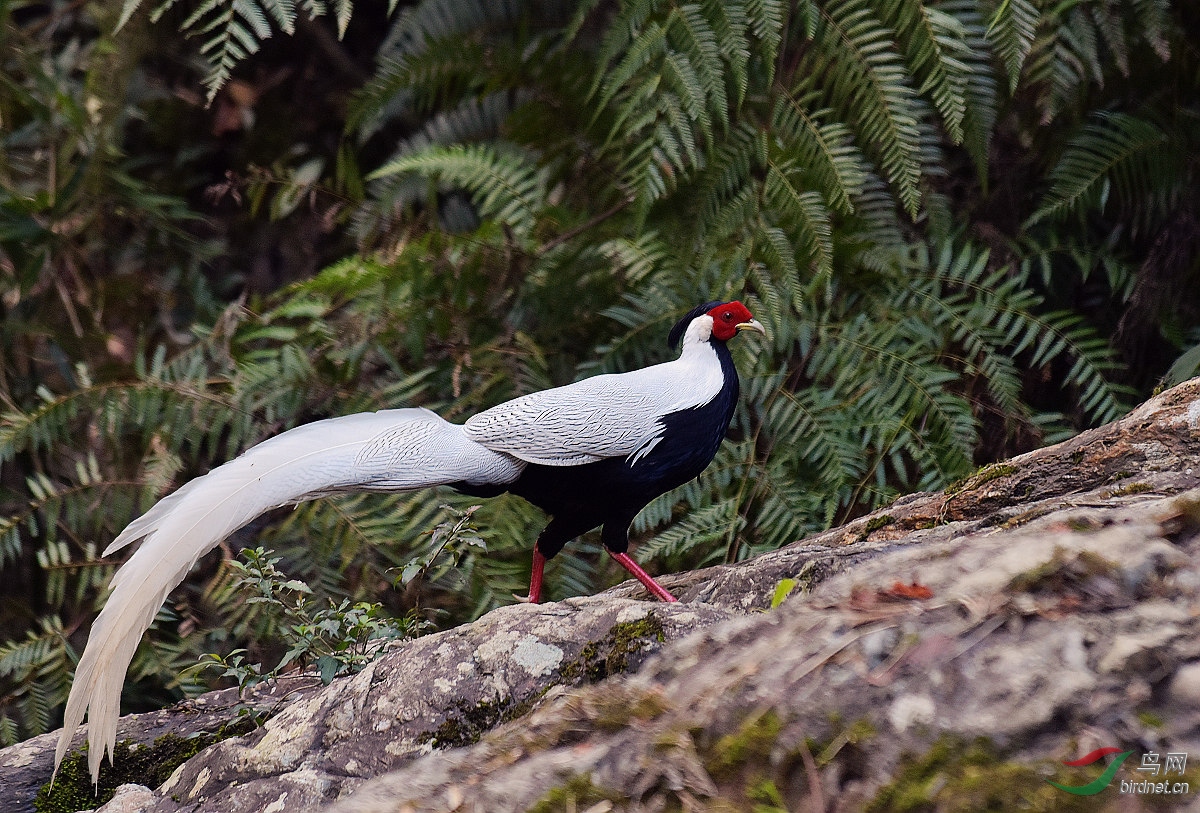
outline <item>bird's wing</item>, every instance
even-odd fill
[[[637,457],[649,451],[661,439],[663,415],[706,404],[720,391],[723,380],[715,355],[711,364],[683,364],[679,360],[623,374],[601,375],[564,386],[522,396],[475,415],[463,426],[468,438],[494,451],[506,453],[530,463],[554,466],[579,465],[613,457]]]

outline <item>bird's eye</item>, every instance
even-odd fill
[[[723,312],[723,317],[725,321],[733,321],[735,317],[733,313],[729,311]]]

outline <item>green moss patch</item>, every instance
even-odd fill
[[[999,524],[1002,529],[1010,529],[1020,527],[1040,518],[1048,515],[1060,509],[1054,506],[1042,506],[1015,515]]]
[[[1016,469],[1013,465],[1005,463],[998,463],[984,466],[973,474],[950,485],[944,492],[948,497],[975,490],[992,481],[1016,473]]]
[[[110,800],[119,786],[132,783],[154,788],[163,784],[178,767],[204,749],[219,741],[248,733],[260,725],[261,719],[248,714],[211,732],[202,731],[186,737],[170,734],[163,735],[149,745],[141,745],[131,740],[123,740],[115,745],[113,765],[106,760],[102,762],[98,786],[94,790],[87,764],[87,747],[71,753],[64,760],[52,786],[49,782],[41,788],[34,802],[34,809],[40,813],[68,813],[95,808]]]
[[[757,777],[761,778],[763,769],[768,765],[769,757],[778,739],[783,724],[775,712],[769,710],[749,718],[734,732],[721,737],[702,753],[705,768],[714,781],[721,783],[733,780],[748,766],[752,767]]]
[[[1067,812],[1096,810],[1096,798],[1071,795],[1050,785],[1048,779],[1071,785],[1079,784],[1078,777],[1062,766],[1051,762],[1036,766],[1004,759],[987,740],[981,738],[968,742],[952,737],[942,737],[923,755],[903,757],[893,782],[881,788],[866,809],[870,813],[975,813],[979,811],[1058,811]]]
[[[596,683],[614,674],[626,673],[631,669],[630,658],[646,650],[648,644],[665,642],[665,630],[660,619],[653,613],[649,613],[644,617],[635,621],[617,623],[609,631],[604,638],[586,645],[580,652],[578,657],[562,665],[559,670],[562,684]]]
[[[1073,554],[1056,547],[1052,557],[1042,564],[1014,576],[1007,586],[1008,591],[1016,593],[1035,593],[1044,592],[1059,595],[1076,590],[1094,577],[1115,578],[1119,573],[1119,567],[1113,562],[1091,551],[1083,550]]]
[[[605,801],[625,805],[630,799],[619,792],[598,786],[593,783],[590,772],[573,777],[563,784],[551,789],[529,809],[527,813],[561,813],[565,811],[584,811]]]
[[[418,742],[432,742],[439,748],[461,747],[476,743],[486,733],[499,725],[522,716],[530,710],[541,694],[524,701],[517,701],[510,697],[481,701],[473,705],[460,701],[456,704],[457,713],[448,714],[442,725],[418,738]]]
[[[803,563],[797,574],[793,577],[797,584],[796,589],[800,595],[810,592],[818,585],[830,577],[834,573],[829,559],[809,559]]]
[[[881,514],[881,515],[873,517],[866,522],[862,530],[857,537],[857,541],[861,542],[867,539],[874,532],[894,523],[894,518],[888,514]]]
[[[808,741],[807,746],[814,755],[817,766],[829,765],[846,747],[856,747],[871,740],[877,736],[878,732],[874,724],[866,718],[860,718],[847,725],[842,720],[840,714],[831,715],[830,723],[835,733],[827,742]]]
[[[790,813],[782,794],[773,780],[769,779],[761,779],[750,786],[746,791],[747,800],[753,804],[753,813]]]
[[[1107,498],[1126,496],[1140,494],[1152,491],[1153,487],[1149,483],[1141,482],[1132,482],[1107,492],[1103,496]]]

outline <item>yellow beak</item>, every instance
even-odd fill
[[[750,321],[737,324],[735,328],[738,332],[747,331],[754,331],[759,333],[764,336],[767,336],[765,329],[761,323],[754,319],[750,320]]]

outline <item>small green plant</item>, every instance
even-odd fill
[[[324,684],[328,684],[334,677],[359,671],[382,653],[384,640],[414,637],[433,624],[417,616],[415,610],[402,619],[387,616],[381,604],[344,599],[336,605],[330,600],[325,608],[312,598],[312,589],[304,582],[290,578],[275,566],[281,560],[262,547],[242,551],[245,562],[234,562],[233,567],[241,574],[236,586],[256,592],[246,603],[262,605],[277,626],[288,649],[274,669],[264,672],[262,664],[249,662],[246,649],[237,649],[226,655],[210,653],[203,656],[196,668],[219,669],[221,677],[234,679],[242,691],[264,680],[272,680],[294,667],[302,668],[314,662]]]
[[[452,518],[436,525],[430,533],[433,551],[425,561],[415,559],[401,568],[397,585],[407,585],[419,575],[434,572],[434,565],[443,553],[448,553],[449,559],[443,562],[437,572],[449,568],[456,568],[472,546],[487,552],[487,546],[473,521],[473,514],[483,506],[476,504],[460,510],[446,503],[441,506]]]

